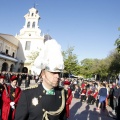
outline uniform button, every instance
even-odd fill
[[[58,97],[61,98],[61,96]]]
[[[45,112],[45,109],[42,109],[43,112]]]
[[[42,98],[41,94],[39,97]]]
[[[45,93],[45,90],[43,90],[43,93]]]

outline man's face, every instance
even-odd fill
[[[17,81],[15,80],[11,82],[11,85],[15,87],[17,85]]]
[[[43,71],[42,72],[43,84],[47,85],[45,86],[49,88],[47,89],[50,89],[54,87],[57,87],[59,82],[59,73],[57,72],[50,72],[45,70]]]
[[[113,81],[113,86],[115,86],[116,85]]]
[[[4,80],[3,78],[0,78],[0,83],[3,84]]]
[[[64,85],[64,89],[66,89],[66,91],[69,87],[69,85]]]

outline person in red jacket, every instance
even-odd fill
[[[7,86],[4,82],[5,76],[1,75],[0,78],[0,120],[1,120],[2,108],[2,94],[4,90],[4,88],[5,90]]]
[[[15,112],[16,107],[19,99],[20,97],[21,90],[20,87],[17,86],[17,76],[13,76],[9,79],[11,80],[11,84],[8,86],[7,87],[7,91],[5,90],[3,91],[2,98],[3,103],[2,108],[2,120],[14,120]]]
[[[69,104],[70,106],[72,99],[72,91],[69,86],[70,84],[71,83],[67,80],[65,80],[64,83],[64,87],[66,94],[66,100],[67,98],[66,103],[66,117],[69,118],[70,114]]]
[[[86,94],[87,90],[85,85],[81,92],[81,102],[84,102],[86,99]]]
[[[94,104],[94,103],[97,99],[98,94],[98,90],[96,88],[95,91],[94,90],[88,98],[88,104]]]

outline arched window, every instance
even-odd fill
[[[35,28],[35,22],[33,22],[32,27],[33,28]]]
[[[14,58],[15,53],[13,51],[12,56]]]
[[[10,67],[10,72],[13,72],[14,66],[12,63]]]
[[[30,15],[33,16],[35,14],[33,13]]]
[[[28,73],[28,68],[27,67],[23,67],[22,72],[24,73]]]
[[[8,65],[5,61],[2,65],[2,67],[1,71],[8,71]]]
[[[8,54],[9,50],[7,48],[6,50],[6,54]]]
[[[27,23],[27,28],[30,28],[30,22]]]

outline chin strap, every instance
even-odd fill
[[[62,103],[60,107],[57,111],[51,111],[47,112],[49,111],[44,110],[44,112],[42,120],[45,120],[43,119],[48,120],[49,120],[48,115],[48,114],[54,116],[59,115],[63,110],[65,106],[65,99],[64,88],[61,92],[62,98]]]

